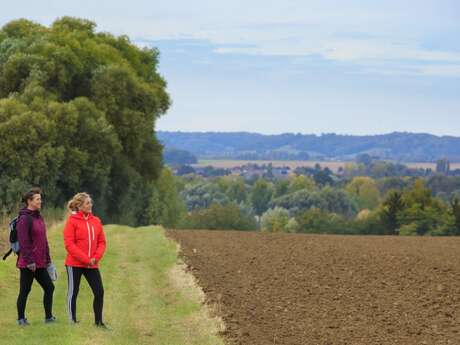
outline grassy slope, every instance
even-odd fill
[[[18,273],[14,266],[14,257],[0,263],[0,344],[13,345],[17,344],[28,345],[42,344],[53,345],[125,344],[185,345],[189,344],[204,345],[218,345],[224,343],[214,335],[215,324],[205,317],[197,295],[185,286],[181,287],[171,279],[170,270],[176,265],[176,245],[165,237],[161,229],[152,227],[135,229],[118,226],[106,226],[106,233],[109,247],[101,264],[101,271],[105,288],[104,320],[113,328],[107,332],[93,327],[92,298],[91,292],[83,277],[77,304],[77,316],[81,323],[77,325],[70,325],[67,320],[66,309],[66,292],[67,284],[64,264],[64,251],[60,228],[50,231],[49,236],[52,258],[58,268],[59,278],[56,284],[54,299],[54,313],[60,322],[49,326],[43,323],[42,290],[35,281],[29,298],[26,315],[31,323],[31,327],[21,328],[15,324],[16,316],[16,301],[18,285]]]

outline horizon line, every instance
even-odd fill
[[[456,138],[460,139],[460,134],[456,135],[451,134],[447,134],[441,135],[432,133],[424,132],[395,131],[391,132],[372,134],[355,134],[332,132],[311,133],[293,132],[268,133],[245,131],[217,131],[213,130],[195,131],[173,130],[158,130],[158,129],[154,132],[173,133],[196,134],[251,134],[267,136],[295,135],[310,136],[326,136],[330,135],[341,136],[362,137],[377,136],[386,136],[395,134],[418,135],[427,135],[436,137],[441,138]]]

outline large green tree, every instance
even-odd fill
[[[17,186],[17,190],[0,193],[0,206],[5,207],[10,194],[18,193],[27,185],[38,185],[42,187],[49,203],[60,207],[73,193],[84,190],[93,194],[98,212],[107,219],[135,224],[139,222],[146,206],[142,203],[143,193],[160,175],[162,164],[162,148],[155,136],[155,121],[168,109],[170,102],[166,89],[166,83],[157,71],[159,51],[155,49],[138,48],[125,36],[116,37],[108,33],[97,32],[95,22],[63,16],[48,27],[23,19],[10,22],[0,30],[0,160],[0,190],[11,189],[11,185]]]

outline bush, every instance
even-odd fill
[[[261,232],[287,232],[287,225],[289,221],[289,213],[286,209],[278,207],[273,208],[275,209],[270,209],[265,212],[261,218]]]
[[[372,212],[368,210],[362,210],[355,219],[350,225],[351,230],[355,234],[370,235],[380,235],[389,234],[385,227],[381,219],[380,215],[381,214],[377,211]]]
[[[189,229],[227,230],[255,230],[257,226],[255,219],[253,216],[245,214],[238,205],[234,204],[223,205],[215,203],[208,208],[196,210],[191,212],[184,218],[179,227]]]
[[[333,213],[328,213],[316,208],[312,208],[296,217],[296,220],[298,224],[298,232],[307,233],[320,233],[339,234],[352,233],[349,228],[347,223],[340,215]]]
[[[356,219],[356,220],[360,221],[364,221],[370,217],[371,213],[372,212],[368,209],[363,209],[357,214]]]
[[[291,218],[286,225],[286,228],[287,232],[294,233],[298,231],[299,227],[299,225],[295,218]]]
[[[418,225],[415,223],[411,223],[409,224],[408,224],[401,226],[399,230],[399,234],[405,236],[410,235],[410,236],[414,235],[418,235],[417,234]]]

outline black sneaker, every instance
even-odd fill
[[[27,319],[25,318],[21,319],[18,319],[17,321],[18,325],[24,327],[24,326],[28,326],[30,325]]]
[[[102,322],[96,322],[95,325],[96,327],[106,330],[110,330],[110,327],[109,327],[105,324]]]
[[[47,318],[45,319],[45,323],[55,323],[56,321],[56,317],[52,316],[53,317]]]

